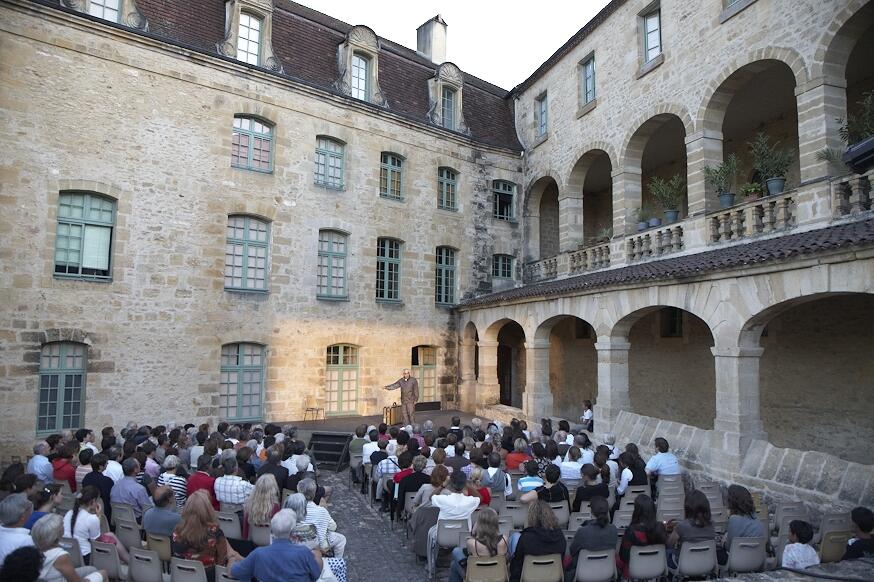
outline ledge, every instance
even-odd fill
[[[537,147],[543,143],[548,139],[549,135],[548,130],[547,132],[540,136],[535,138],[535,139],[530,146],[531,150]]]
[[[637,73],[635,78],[639,79],[648,74],[655,69],[664,63],[664,53],[662,53],[650,61],[641,66]]]
[[[719,16],[719,21],[721,25],[756,2],[758,0],[737,0],[723,9]]]
[[[597,97],[591,101],[580,107],[575,115],[578,119],[594,110],[597,105]]]

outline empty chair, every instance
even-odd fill
[[[520,529],[524,528],[527,517],[528,507],[524,504],[517,502],[506,502],[506,511],[508,516],[512,517],[513,521],[514,529]]]
[[[485,557],[469,556],[467,562],[465,582],[505,582],[508,578],[508,567],[506,557],[502,556],[490,557]]]
[[[566,530],[569,522],[570,511],[567,503],[563,501],[559,503],[550,503],[549,506],[553,511],[559,527]]]
[[[437,522],[437,543],[439,547],[448,548],[454,548],[463,544],[470,532],[467,519],[444,519]]]
[[[658,507],[656,516],[657,520],[665,522],[672,520],[681,521],[684,519],[685,515],[683,508],[666,508]]]
[[[820,559],[821,563],[840,561],[846,550],[848,542],[853,536],[853,532],[849,530],[845,531],[829,531],[822,537],[820,549]]]
[[[629,575],[632,580],[659,578],[667,573],[666,552],[665,545],[648,545],[646,546],[635,546],[631,548],[629,562]]]
[[[129,550],[130,559],[129,568],[129,579],[133,582],[170,582],[170,574],[163,574],[163,569],[162,562],[157,552],[139,548],[133,548]]]
[[[630,525],[632,516],[632,512],[622,511],[616,511],[613,516],[612,523],[615,527],[620,528],[626,528]]]
[[[719,508],[715,509],[711,507],[711,516],[715,531],[718,533],[725,533],[727,526],[729,516],[728,511],[724,508]]]
[[[71,558],[74,567],[80,567],[84,566],[81,550],[77,538],[61,537],[58,543],[59,547],[60,547],[68,552]]]
[[[239,518],[236,513],[230,513],[221,511],[217,515],[218,523],[225,537],[232,539],[242,539],[242,531]]]
[[[661,508],[672,509],[677,508],[681,509],[684,507],[685,495],[671,494],[670,495],[664,494],[659,496],[657,503],[657,507]]]
[[[119,519],[124,519],[128,521],[137,522],[132,506],[128,504],[118,503],[111,503],[112,514],[111,523],[114,527],[116,525]]]
[[[521,577],[522,582],[563,582],[562,556],[559,554],[550,554],[541,556],[525,555]]]
[[[681,547],[677,565],[677,574],[681,577],[696,577],[707,576],[715,572],[717,568],[717,564],[716,545],[714,540],[700,542],[685,542]]]
[[[163,563],[168,566],[172,557],[171,546],[171,541],[169,537],[147,533],[146,536],[147,548],[156,552]]]
[[[806,508],[802,502],[797,501],[795,502],[783,502],[777,505],[774,517],[774,522],[770,529],[779,531],[781,524],[785,521],[788,526],[787,517],[791,517],[794,519],[800,519],[807,520],[808,513]]]
[[[506,513],[506,499],[502,492],[500,496],[493,494],[490,500],[489,506],[493,508],[499,515]]]
[[[91,541],[92,551],[90,557],[90,565],[100,570],[105,570],[111,580],[127,580],[128,576],[128,570],[127,566],[121,564],[115,545],[96,541]]]
[[[498,523],[498,527],[500,532],[505,538],[509,540],[509,536],[514,530],[512,520],[509,518],[503,517],[499,517]]]
[[[127,549],[142,548],[142,532],[140,527],[136,522],[121,518],[116,521],[116,527],[115,534],[118,539]]]
[[[271,542],[270,525],[257,525],[249,523],[250,540],[257,546],[269,546]]]
[[[823,515],[818,534],[814,539],[815,543],[819,541],[828,533],[833,532],[839,532],[852,531],[853,527],[850,512],[844,512],[842,513],[828,513]]]
[[[238,580],[230,575],[229,568],[222,566],[215,566],[215,582],[235,582]]]
[[[574,513],[585,515],[591,517],[591,510],[589,501],[581,501],[579,511]]]
[[[731,574],[750,572],[754,572],[762,570],[766,561],[766,544],[764,538],[733,538],[729,550],[728,562],[727,566],[728,570]]]
[[[207,582],[206,572],[203,565],[200,561],[192,560],[185,560],[173,557],[171,561],[170,569],[172,582]]]
[[[650,495],[651,491],[648,485],[636,485],[632,486],[629,486],[624,493],[624,497],[633,501],[638,495],[643,494]]]
[[[591,551],[581,550],[578,556],[575,578],[575,582],[608,582],[614,579],[616,575],[616,553],[614,549],[600,551]]]

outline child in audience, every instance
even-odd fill
[[[854,537],[849,542],[842,560],[846,560],[864,558],[874,558],[874,537],[872,537],[872,530],[874,530],[874,512],[865,507],[856,507],[851,512],[851,519],[853,523]]]
[[[810,524],[801,520],[792,520],[789,525],[788,543],[785,547],[782,558],[782,567],[798,569],[804,569],[820,563],[819,557],[815,549],[809,544],[813,537],[813,530]]]
[[[538,471],[539,467],[536,460],[530,460],[525,464],[525,468],[527,475],[519,479],[517,485],[519,494],[527,493],[529,491],[533,491],[544,484],[543,480],[538,475]]]

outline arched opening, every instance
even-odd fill
[[[525,388],[526,370],[525,333],[521,326],[512,320],[500,327],[497,337],[497,373],[499,388],[499,404],[522,408],[522,396]]]
[[[655,306],[637,311],[627,316],[617,324],[613,335],[625,333],[630,344],[629,357],[629,393],[632,409],[641,414],[690,425],[705,429],[712,429],[716,411],[715,368],[712,350],[714,340],[708,324],[692,313],[676,307]]]
[[[874,342],[874,294],[826,294],[786,302],[756,316],[745,327],[748,341],[753,342],[757,338],[764,349],[759,365],[761,412],[764,428],[774,446],[817,450],[859,463],[874,464],[874,450],[870,445],[874,438],[874,361],[871,357],[871,346]]]
[[[540,257],[545,258],[555,256],[559,253],[559,215],[558,188],[554,181],[551,181],[542,194],[540,202]]]
[[[538,339],[542,337],[550,341],[549,356],[549,383],[553,398],[553,409],[563,417],[573,419],[583,415],[583,400],[596,400],[597,388],[597,353],[595,349],[596,334],[592,326],[584,320],[574,316],[558,316],[548,320],[541,325],[537,332]]]
[[[569,183],[569,187],[577,186],[582,193],[583,217],[583,244],[588,246],[602,242],[612,237],[613,229],[612,166],[609,155],[605,151],[598,149],[594,149],[587,152],[578,160],[573,169]]]
[[[874,47],[874,2],[871,2],[854,16],[848,24],[856,28],[859,32],[854,37],[855,43],[848,57],[846,67],[846,79],[847,113],[851,118],[859,115],[862,107],[861,103],[866,93],[874,91]]]
[[[470,349],[463,351],[462,372],[462,377],[472,376],[474,380],[479,380],[479,335],[476,326],[473,322],[468,322],[465,327],[462,336],[464,345]]]
[[[665,113],[652,117],[637,129],[628,146],[626,164],[628,168],[641,168],[642,201],[641,208],[646,216],[664,219],[663,212],[667,210],[679,210],[680,219],[688,214],[688,197],[685,185],[687,173],[687,161],[685,139],[686,135],[684,123],[677,115]],[[654,178],[668,180],[678,175],[684,183],[680,202],[677,209],[665,208],[653,196],[651,183]]]
[[[552,177],[546,176],[535,181],[529,188],[524,207],[524,218],[526,246],[526,262],[535,261],[557,255],[560,251],[559,196],[558,185]]]

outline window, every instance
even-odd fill
[[[546,135],[548,126],[548,105],[547,96],[545,93],[536,100],[537,136],[541,137]]]
[[[37,433],[45,433],[68,429],[75,429],[83,426],[84,408],[85,374],[87,363],[87,345],[76,343],[58,342],[47,344],[42,348],[39,371],[39,388],[37,418]]]
[[[680,308],[668,307],[660,310],[660,336],[664,338],[683,337],[683,312]]]
[[[357,414],[358,379],[359,365],[358,348],[350,345],[333,345],[327,347],[326,362],[326,414],[340,415],[345,414]]]
[[[319,235],[318,260],[318,275],[317,294],[319,298],[342,299],[347,298],[346,276],[347,236],[341,232],[330,230],[320,230]]]
[[[435,300],[437,304],[447,305],[451,305],[455,303],[456,268],[456,251],[449,247],[437,247],[436,252]]]
[[[90,15],[114,22],[118,22],[119,18],[120,6],[119,7],[120,0],[91,0],[89,6],[88,11]]]
[[[510,182],[499,180],[493,181],[493,191],[494,199],[493,214],[496,219],[511,221],[515,218],[514,209],[515,191],[516,185]]]
[[[226,234],[225,280],[225,289],[244,291],[267,291],[269,228],[268,223],[250,216],[238,215],[230,215],[228,219]]]
[[[661,42],[660,17],[660,10],[658,9],[643,15],[644,39],[644,46],[645,62],[649,62],[662,53]]]
[[[370,62],[367,58],[355,52],[352,57],[351,86],[351,95],[356,98],[367,101],[370,95],[369,86]]]
[[[379,238],[377,252],[376,295],[377,301],[400,301],[400,278],[401,256],[401,244],[398,240],[386,238]]]
[[[457,182],[457,176],[456,172],[449,168],[438,168],[438,208],[448,210],[457,210],[457,200],[456,196]]]
[[[508,279],[513,279],[513,266],[514,258],[509,255],[498,254],[493,255],[492,272],[493,278]]]
[[[317,141],[315,160],[315,184],[324,186],[328,188],[340,190],[344,189],[344,148],[343,144],[328,138],[319,137]]]
[[[262,406],[263,399],[265,350],[264,346],[250,343],[233,343],[222,346],[221,353],[219,415],[222,419],[237,421],[259,420],[263,417]]]
[[[403,161],[401,157],[394,154],[384,152],[381,156],[380,179],[380,195],[389,198],[402,199],[402,167]]]
[[[595,60],[594,56],[586,60],[582,65],[582,88],[583,104],[591,103],[595,98]]]
[[[456,91],[448,87],[442,87],[441,98],[441,121],[444,128],[455,130],[455,105]]]
[[[272,172],[272,148],[273,132],[270,126],[254,118],[238,116],[234,118],[232,142],[232,166],[240,168],[264,172]]]
[[[115,202],[107,198],[87,193],[64,193],[59,196],[58,225],[55,245],[54,272],[56,276],[98,280],[107,280],[111,278],[112,243],[115,213]]]
[[[420,391],[420,396],[419,400],[423,402],[433,402],[439,400],[437,393],[437,369],[436,365],[437,351],[435,347],[422,345],[412,348],[411,361],[411,375],[417,379]]]
[[[241,12],[240,17],[238,36],[237,56],[238,60],[254,65],[260,65],[261,40],[262,20],[246,12]]]

